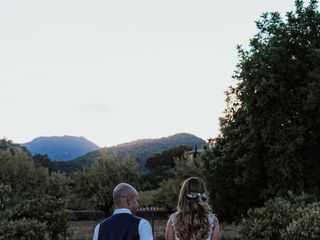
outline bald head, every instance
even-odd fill
[[[125,204],[125,201],[127,197],[132,196],[137,196],[138,194],[138,193],[134,187],[126,183],[119,183],[114,189],[113,193],[113,197],[114,205],[117,207],[123,207],[123,204]]]

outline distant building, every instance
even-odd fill
[[[203,149],[197,149],[197,144],[194,149],[194,150],[189,151],[185,152],[184,157],[190,159],[194,159],[202,154],[205,150]],[[209,150],[213,149],[215,145],[214,141],[215,140],[211,138],[209,140],[208,138],[207,146]]]
[[[199,156],[204,152],[204,149],[197,149],[197,144],[194,149],[194,150],[189,151],[185,152],[185,153],[184,157],[190,159],[194,159]]]

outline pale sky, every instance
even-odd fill
[[[0,138],[5,137],[17,143],[27,142],[39,136],[60,136],[64,135],[83,136],[102,147],[114,145],[142,138],[159,138],[182,132],[190,133],[204,139],[217,136],[219,129],[219,120],[225,107],[224,91],[234,82],[231,77],[238,61],[236,45],[241,44],[247,49],[248,41],[257,32],[255,22],[264,11],[278,11],[282,13],[294,9],[294,0],[231,0],[227,1],[207,0],[103,0],[0,0]]]

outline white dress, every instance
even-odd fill
[[[210,226],[209,230],[208,231],[208,236],[207,240],[210,240],[211,238],[213,227],[217,220],[218,220],[216,216],[213,214],[209,214],[208,217],[209,222]],[[177,213],[173,213],[169,218],[170,221],[174,231],[175,239],[176,240],[180,240],[177,234],[176,228],[176,224],[177,220],[176,217]]]

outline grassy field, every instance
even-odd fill
[[[68,240],[91,240],[93,235],[94,229],[96,225],[96,224],[101,221],[73,221],[69,222],[69,236]],[[222,240],[238,240],[239,238],[236,228],[234,225],[226,225],[222,224],[221,226],[222,234]],[[154,229],[155,239],[158,240],[163,240],[164,238],[166,224],[167,220],[155,220],[154,225]]]

